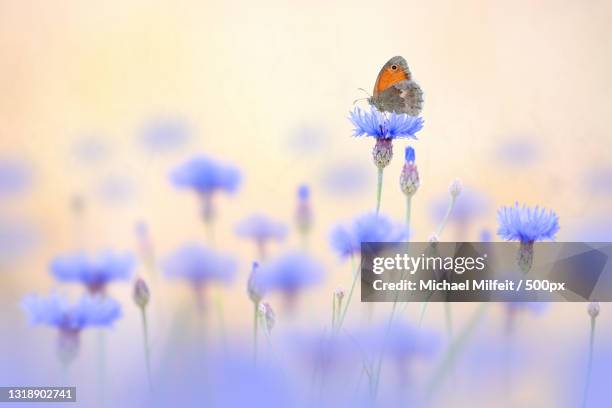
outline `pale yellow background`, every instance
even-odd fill
[[[328,284],[303,299],[304,322],[327,323],[332,288],[349,285],[349,268],[329,251],[328,234],[333,223],[374,208],[374,184],[365,194],[344,198],[323,194],[316,185],[321,169],[334,161],[361,160],[375,174],[370,156],[372,140],[350,138],[352,128],[346,117],[354,99],[365,96],[357,88],[371,89],[380,66],[393,55],[404,55],[425,94],[424,127],[415,146],[422,185],[413,202],[415,239],[427,239],[434,229],[427,208],[433,197],[443,194],[454,177],[489,195],[493,203],[490,213],[470,230],[473,240],[481,227],[495,228],[495,207],[517,201],[553,208],[560,215],[561,239],[570,239],[569,231],[584,220],[609,219],[610,197],[592,197],[584,190],[584,176],[592,167],[610,163],[610,137],[612,50],[610,27],[612,4],[608,1],[339,1],[97,1],[0,1],[0,146],[3,156],[23,158],[34,165],[34,190],[26,198],[1,204],[5,215],[27,217],[42,229],[43,240],[36,254],[1,277],[9,282],[6,306],[11,309],[23,294],[34,290],[45,293],[54,286],[45,269],[51,256],[80,247],[134,248],[133,223],[140,218],[148,221],[159,253],[164,255],[188,239],[205,239],[193,195],[173,189],[167,179],[168,170],[195,153],[205,153],[240,166],[245,181],[235,197],[219,197],[220,217],[216,230],[217,246],[238,254],[242,258],[240,283],[227,293],[228,323],[239,330],[249,322],[250,311],[243,284],[254,247],[235,238],[232,229],[237,221],[256,209],[292,223],[296,185],[311,182],[316,218],[311,250],[328,265]],[[154,158],[145,154],[137,144],[136,132],[145,120],[161,115],[175,115],[188,119],[198,137],[180,153]],[[135,201],[113,208],[90,200],[81,236],[67,206],[74,193],[89,195],[94,184],[108,174],[126,174],[138,183]],[[587,318],[584,305],[556,305],[543,318],[526,317],[525,335],[539,329],[543,335],[586,342]],[[533,140],[542,152],[540,162],[527,169],[499,166],[494,155],[498,145],[518,135]],[[85,134],[101,134],[112,147],[109,162],[87,169],[70,158],[71,147]],[[401,220],[404,202],[397,185],[405,142],[396,142],[396,157],[385,173],[382,211]],[[324,148],[315,154],[298,156],[286,147],[290,132],[305,124],[326,129]],[[431,309],[430,325],[444,330],[441,306]],[[131,309],[119,326],[126,334],[137,317]],[[119,285],[115,293],[129,305],[129,287]],[[608,331],[611,321],[603,307],[601,328]],[[457,328],[461,323],[465,307],[457,307]],[[286,246],[298,245],[293,233]],[[164,288],[175,296],[187,293]]]

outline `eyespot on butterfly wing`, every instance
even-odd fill
[[[412,116],[418,116],[422,109],[423,97],[423,93],[419,85],[412,80],[411,74],[405,59],[400,56],[395,56],[383,65],[379,73],[374,86],[373,96],[368,100],[371,105],[375,106],[378,110],[383,111],[408,114]]]

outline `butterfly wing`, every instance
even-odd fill
[[[423,93],[419,85],[415,82],[411,80],[403,80],[390,86],[378,94],[369,99],[370,104],[374,105],[379,111],[383,111],[399,113],[405,113],[412,116],[418,116],[422,110],[423,100]]]

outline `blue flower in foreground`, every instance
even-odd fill
[[[372,212],[359,216],[352,221],[350,225],[340,225],[335,227],[331,233],[331,245],[341,256],[346,257],[360,253],[362,242],[397,242],[402,241],[408,238],[408,232],[404,224],[394,222],[384,215],[378,214]]]
[[[497,217],[499,227],[497,233],[500,237],[506,240],[517,240],[521,242],[526,243],[543,240],[553,240],[559,229],[559,218],[553,211],[538,207],[530,208],[525,206],[519,207],[518,202],[512,207],[503,207],[498,210]]]
[[[83,296],[77,303],[71,303],[68,299],[57,294],[53,294],[47,297],[40,297],[36,295],[29,296],[24,299],[22,305],[29,317],[32,324],[53,326],[61,330],[68,331],[78,331],[87,327],[94,326],[109,326],[121,316],[121,309],[119,303],[111,298],[96,296]]]
[[[302,289],[320,282],[323,276],[324,270],[322,265],[317,261],[308,255],[300,252],[288,252],[271,261],[260,268],[257,276],[258,286],[265,293],[272,291],[279,291],[291,296]]]
[[[130,278],[135,264],[135,259],[131,254],[127,253],[120,254],[109,251],[103,251],[93,256],[89,256],[82,252],[65,255],[57,257],[51,262],[50,269],[55,278],[61,281],[70,282],[80,282],[87,286],[90,292],[99,292],[103,291],[108,283],[115,280],[126,280]]]
[[[401,321],[401,319],[393,322],[389,327],[387,324],[367,328],[367,332],[355,337],[361,339],[365,343],[363,348],[371,351],[373,356],[379,355],[381,350],[399,364],[404,363],[415,357],[431,357],[438,349],[440,345],[440,338],[433,333],[423,330]]]
[[[197,287],[212,281],[230,282],[235,276],[237,269],[237,264],[233,257],[219,253],[202,245],[195,243],[190,243],[179,248],[162,262],[162,268],[167,276],[173,278],[182,278],[188,280]]]
[[[365,111],[357,107],[350,113],[349,119],[355,127],[353,136],[368,136],[380,139],[385,139],[408,138],[416,139],[415,133],[421,130],[423,126],[423,118],[410,116],[406,114],[387,113],[383,113],[371,107],[370,111]]]
[[[121,309],[119,303],[112,299],[104,296],[83,296],[77,303],[71,303],[68,299],[57,294],[53,294],[48,297],[41,297],[34,295],[27,296],[23,301],[22,305],[29,317],[31,324],[45,325],[57,328],[59,333],[57,349],[60,360],[66,365],[73,361],[78,353],[80,342],[80,333],[82,329],[95,326],[100,327],[111,326],[121,315]]]
[[[238,236],[255,240],[259,243],[269,240],[282,240],[286,237],[288,230],[287,226],[285,224],[276,221],[262,214],[253,214],[240,222],[236,227],[235,231]]]
[[[171,173],[170,178],[174,185],[185,188],[190,188],[201,194],[208,194],[217,191],[221,191],[232,192],[236,190],[240,182],[240,173],[238,169],[232,166],[226,165],[204,156],[198,156],[184,163],[178,167]]]

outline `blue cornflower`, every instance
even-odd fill
[[[237,269],[237,263],[233,257],[220,253],[202,245],[195,243],[188,243],[179,248],[164,260],[162,262],[162,268],[167,276],[173,278],[181,278],[190,281],[195,287],[199,287],[205,284],[213,281],[230,282],[235,276]]]
[[[90,292],[102,292],[108,283],[115,280],[126,280],[130,278],[135,264],[135,259],[130,253],[115,253],[108,251],[102,251],[93,256],[89,256],[82,252],[75,253],[56,257],[51,263],[50,268],[52,273],[57,280],[68,282],[79,282],[84,284]]]
[[[198,156],[182,164],[173,171],[170,176],[172,182],[179,187],[190,188],[201,194],[207,194],[219,191],[234,192],[237,188],[240,182],[240,173],[238,169],[234,167],[220,163],[210,158],[202,156]]]
[[[338,225],[332,230],[330,239],[332,248],[338,252],[343,257],[347,257],[360,253],[362,242],[396,242],[404,240],[408,238],[408,232],[406,228],[403,224],[394,222],[384,215],[373,213],[367,213],[354,219],[350,225]]]
[[[265,264],[259,269],[257,277],[257,284],[263,293],[267,293],[271,291],[279,291],[291,296],[302,289],[320,282],[323,276],[324,270],[323,266],[313,258],[305,253],[297,252],[288,252]]]
[[[67,298],[55,293],[47,297],[40,297],[36,295],[32,295],[28,296],[23,300],[22,305],[29,317],[32,324],[37,324],[53,326],[63,331],[74,332],[92,326],[109,326],[121,316],[121,309],[119,303],[111,298],[107,297],[84,295],[77,303],[71,303]]]
[[[298,187],[298,199],[301,201],[306,201],[309,199],[310,195],[310,189],[308,185],[304,184],[303,184]]]
[[[121,308],[118,302],[109,297],[85,295],[76,303],[72,303],[66,298],[55,293],[47,297],[40,297],[36,295],[27,296],[23,301],[22,305],[28,315],[32,324],[52,326],[59,330],[58,347],[58,357],[66,365],[75,359],[80,346],[80,331],[88,327],[108,327],[121,316]]]
[[[350,114],[349,119],[355,127],[353,136],[368,136],[380,139],[385,139],[408,138],[416,139],[415,133],[422,129],[423,125],[423,118],[410,116],[406,114],[386,113],[381,112],[372,107],[369,112],[356,107]]]
[[[528,243],[543,240],[553,240],[559,228],[558,217],[552,210],[548,210],[539,207],[531,208],[524,206],[520,207],[516,202],[514,207],[503,207],[498,210],[497,216],[499,227],[497,233],[500,237],[506,240],[517,240],[524,243]]]

